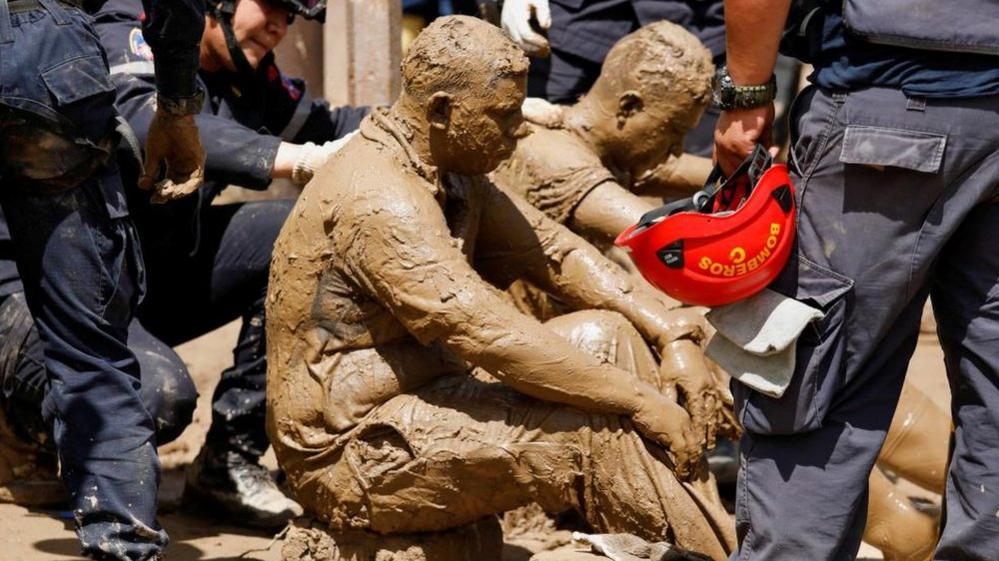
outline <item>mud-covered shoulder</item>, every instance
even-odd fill
[[[320,212],[328,230],[345,224],[371,221],[380,222],[418,219],[427,208],[436,204],[429,190],[421,184],[426,182],[412,170],[403,165],[381,145],[358,136],[332,157],[319,171],[303,192],[303,196],[309,196]]]
[[[525,192],[565,174],[569,171],[587,167],[602,168],[602,163],[592,150],[578,137],[568,130],[547,128],[536,125],[530,125],[531,134],[520,140],[514,154],[492,174],[500,185],[515,192]]]

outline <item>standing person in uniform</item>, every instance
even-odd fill
[[[46,0],[0,0],[0,205],[7,216],[11,243],[24,284],[26,300],[38,328],[51,389],[44,403],[45,420],[51,424],[84,555],[95,559],[142,560],[159,558],[168,538],[155,519],[159,470],[152,419],[141,398],[136,357],[126,344],[127,327],[142,292],[143,267],[113,151],[118,141],[113,87],[109,81],[106,57],[81,2]],[[155,110],[147,140],[147,170],[142,185],[152,188],[165,164],[167,178],[156,189],[164,199],[187,194],[199,186],[204,162],[193,114],[199,110],[203,96],[195,82],[198,41],[203,23],[201,4],[185,0],[147,0],[144,26],[151,48],[157,53]]]
[[[696,36],[711,52],[717,67],[725,62],[725,32],[722,0],[506,0],[503,5],[502,24],[514,41],[532,57],[528,87],[528,96],[544,98],[553,103],[571,104],[588,91],[599,76],[602,64],[612,46],[626,35],[649,23],[666,20],[682,26]],[[709,108],[699,125],[686,137],[685,150],[696,155],[710,156],[712,135],[717,112]],[[547,37],[539,32],[547,30]]]
[[[812,85],[801,94],[791,115],[792,140],[790,154],[799,207],[797,249],[772,289],[822,309],[826,316],[799,340],[794,378],[784,397],[775,400],[735,383],[736,408],[745,428],[736,510],[740,547],[733,560],[847,560],[855,557],[864,527],[869,474],[884,440],[916,341],[923,304],[931,294],[952,391],[955,431],[945,499],[945,519],[934,559],[991,561],[999,551],[999,363],[995,341],[999,330],[999,179],[999,4],[989,0],[849,0],[795,5],[786,44],[792,54],[814,65]],[[768,143],[773,117],[771,78],[790,0],[726,0],[729,80],[719,93],[729,101],[716,131],[716,160],[730,172],[757,142]]]
[[[273,49],[282,41],[294,16],[323,20],[326,4],[293,0],[226,0],[209,6],[201,41],[199,81],[208,92],[208,102],[195,119],[203,133],[207,161],[205,187],[194,197],[161,205],[148,203],[138,190],[130,190],[129,197],[147,266],[148,292],[137,317],[150,333],[173,347],[241,317],[242,325],[234,352],[234,365],[224,372],[213,396],[212,424],[205,445],[188,474],[186,497],[226,513],[239,523],[277,529],[301,511],[298,505],[284,496],[259,460],[270,445],[265,430],[265,377],[264,299],[273,243],[294,201],[271,200],[213,206],[212,201],[230,184],[265,190],[273,178],[289,178],[302,186],[367,113],[367,108],[330,108],[324,101],[309,99],[302,81],[284,76],[274,61]],[[152,61],[141,30],[142,6],[138,0],[109,0],[97,15],[97,30],[110,56],[112,78],[117,90],[117,106],[140,140],[147,136],[153,115],[148,102],[155,93]]]

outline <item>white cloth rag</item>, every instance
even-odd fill
[[[572,540],[590,545],[593,551],[603,555],[615,561],[710,561],[710,557],[688,551],[674,545],[664,542],[649,542],[637,536],[625,533],[615,534],[587,534],[573,531]]]
[[[706,315],[706,319],[718,330],[706,349],[706,354],[727,372],[742,383],[768,396],[780,398],[789,386],[795,367],[795,342],[809,323],[825,316],[822,311],[768,289],[751,297],[731,304],[711,309]]]

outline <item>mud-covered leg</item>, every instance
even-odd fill
[[[878,465],[888,469],[925,489],[940,494],[944,492],[950,442],[953,426],[948,412],[938,406],[920,389],[907,381],[903,386],[899,403],[885,442],[878,458]]]
[[[937,517],[918,509],[909,499],[879,468],[875,467],[869,481],[869,495],[867,525],[864,532],[864,541],[881,550],[886,561],[927,561],[931,555],[937,540],[939,521]]]

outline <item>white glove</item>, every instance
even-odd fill
[[[323,166],[327,160],[342,148],[358,131],[353,131],[340,138],[317,145],[309,141],[302,146],[302,153],[294,165],[292,172],[291,179],[297,185],[304,185],[310,181],[317,170]]]
[[[501,25],[515,43],[523,49],[529,56],[538,57],[546,57],[549,53],[549,44],[547,39],[532,28],[530,22],[533,15],[542,29],[547,30],[551,24],[551,16],[548,0],[506,0],[503,6],[501,16]]]

